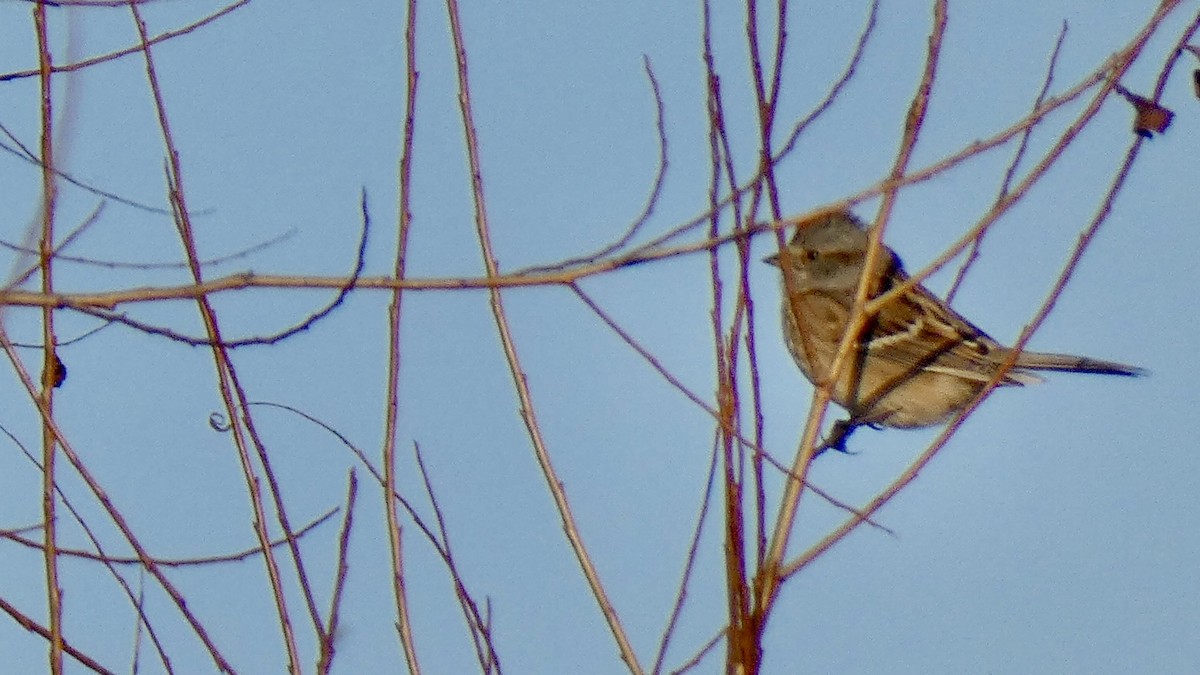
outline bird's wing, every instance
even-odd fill
[[[1004,357],[1005,348],[984,332],[940,300],[921,285],[915,285],[911,292],[902,295],[884,305],[869,324],[867,338],[871,354],[905,365],[915,371],[922,369],[950,374],[983,382],[989,380]],[[1005,385],[1018,385],[1039,382],[1039,378],[1025,371],[1013,369],[1000,382]],[[902,271],[896,271],[888,287],[892,287],[906,278]]]

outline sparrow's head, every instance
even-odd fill
[[[796,231],[788,245],[792,280],[797,290],[840,290],[856,288],[863,270],[869,239],[866,227],[852,212],[844,210],[820,214],[815,218],[799,222]],[[780,267],[783,259],[782,254],[774,254],[763,259],[769,264]],[[891,264],[892,254],[885,250],[880,267],[885,268]]]

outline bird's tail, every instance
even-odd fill
[[[1088,373],[1127,376],[1138,376],[1145,375],[1146,371],[1137,367],[1115,362],[1074,355],[1034,352],[1022,352],[1016,362],[1016,367],[1025,369]]]

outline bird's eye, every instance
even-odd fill
[[[812,262],[817,258],[817,254],[816,250],[812,249],[802,249],[801,254],[801,259],[805,262]]]

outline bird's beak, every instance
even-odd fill
[[[762,262],[779,268],[779,255],[780,254],[776,253],[763,258]]]

